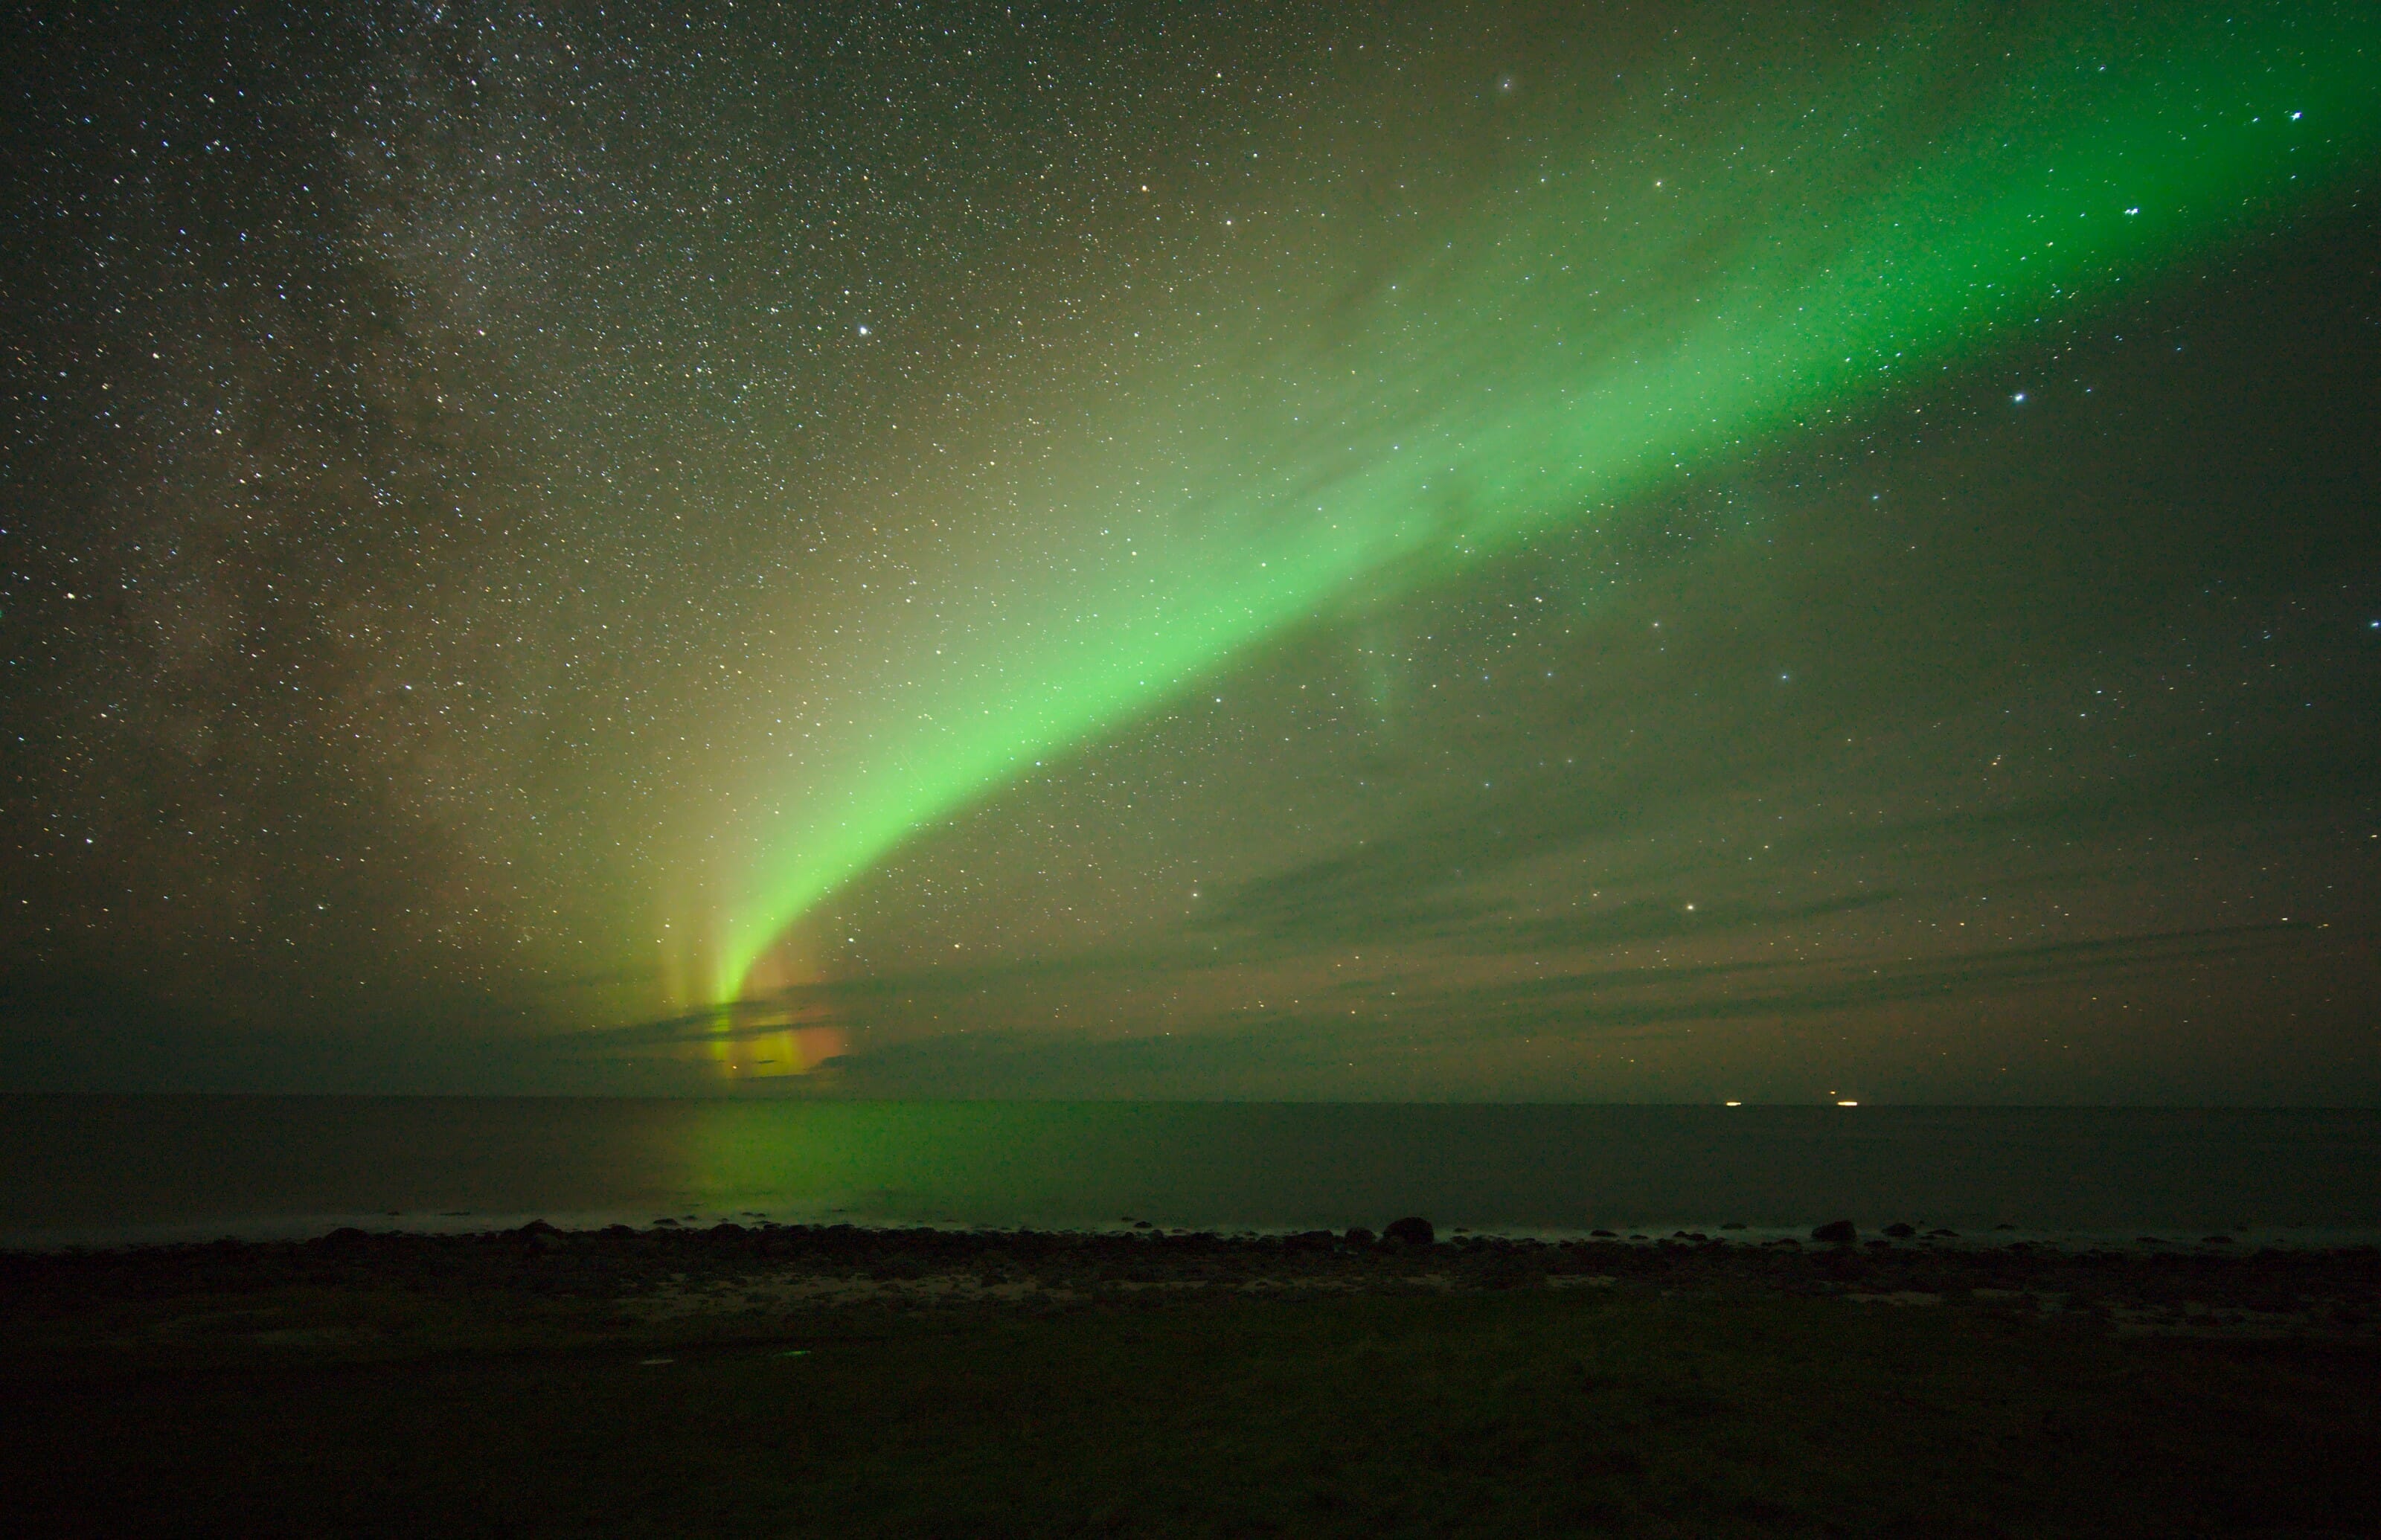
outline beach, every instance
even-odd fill
[[[542,1224],[459,1235],[345,1230],[310,1240],[6,1254],[6,1385],[24,1434],[7,1442],[6,1502],[20,1534],[200,1533],[237,1512],[244,1533],[1164,1534],[2364,1534],[2366,1473],[2381,1448],[2369,1412],[2381,1356],[2381,1254],[2363,1248],[2273,1248],[2197,1240],[2070,1249],[1964,1236],[1743,1241],[1715,1234],[1548,1241],[1471,1234],[1386,1241],[1363,1231],[1253,1235],[659,1224],[574,1232]]]

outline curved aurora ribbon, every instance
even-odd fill
[[[757,962],[794,923],[922,829],[1014,779],[1021,768],[1141,715],[1269,639],[1349,600],[1432,583],[1556,525],[1612,515],[1620,502],[1879,397],[2022,324],[2205,249],[2369,162],[2381,140],[2381,11],[2280,6],[2230,18],[2155,12],[2119,27],[2098,10],[2045,47],[1943,25],[1789,90],[1701,135],[1699,150],[1664,146],[1665,173],[1610,129],[1530,170],[1546,176],[1447,225],[1355,296],[1323,291],[1285,324],[1275,303],[1229,372],[1228,398],[1179,379],[1114,412],[1084,443],[1116,484],[1053,495],[1032,539],[950,580],[956,644],[856,704],[836,741],[788,773],[750,827],[714,927],[714,1000],[742,997]],[[1120,445],[1161,466],[1176,495],[1154,495],[1115,461]]]

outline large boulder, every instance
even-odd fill
[[[1858,1233],[1853,1222],[1848,1219],[1839,1219],[1815,1227],[1811,1237],[1815,1241],[1841,1245],[1849,1245],[1857,1241]]]
[[[1385,1241],[1411,1246],[1427,1247],[1435,1243],[1435,1227],[1429,1219],[1419,1216],[1405,1216],[1393,1221],[1386,1227],[1383,1236]]]
[[[532,1220],[510,1232],[529,1249],[543,1252],[553,1252],[567,1249],[568,1242],[567,1234],[543,1218]]]

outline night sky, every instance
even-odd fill
[[[850,5],[22,7],[6,21],[0,293],[0,1087],[1500,1100],[2359,1103],[2381,1101],[2381,25],[2370,6]]]

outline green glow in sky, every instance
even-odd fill
[[[1386,224],[1314,219],[1302,271],[1252,263],[1222,325],[1150,304],[1143,363],[1039,470],[1005,472],[940,513],[947,525],[994,532],[959,539],[917,578],[837,601],[881,671],[839,681],[824,730],[749,788],[717,832],[714,883],[690,927],[709,932],[711,999],[724,1002],[760,986],[755,968],[797,922],[914,836],[1059,754],[1154,708],[1291,629],[1450,576],[1562,523],[1621,520],[1646,493],[1853,412],[1917,379],[1985,361],[2002,338],[2271,222],[2381,143],[2381,95],[2370,87],[2381,25],[2358,10],[2237,23],[2151,12],[2126,29],[1996,31],[2000,22],[1950,21],[1777,65],[1746,99],[1680,118],[1655,101],[1518,100],[1541,149],[1511,160],[1462,212]],[[2012,391],[1984,406],[2022,411]]]

